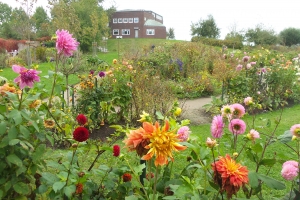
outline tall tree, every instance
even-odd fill
[[[257,45],[270,45],[275,44],[278,42],[278,38],[274,30],[272,29],[267,29],[263,24],[259,24],[253,29],[248,29],[246,33],[245,32],[245,36],[248,42],[253,42]]]
[[[8,23],[10,21],[11,17],[12,8],[7,4],[3,3],[0,2],[0,25],[2,25],[4,23]]]
[[[220,30],[217,26],[215,21],[212,15],[208,15],[208,18],[204,20],[205,19],[200,19],[199,22],[195,23],[196,24],[192,23],[191,28],[191,35],[194,36],[198,36],[210,38],[218,38],[220,35]]]
[[[296,44],[300,44],[300,29],[292,28],[287,28],[280,32],[280,34],[279,34],[282,44],[289,46],[296,45]]]
[[[32,18],[34,25],[36,31],[37,37],[49,36],[51,35],[49,30],[50,26],[49,27],[50,22],[49,18],[47,14],[47,13],[43,7],[37,7],[34,14],[33,14]]]
[[[175,35],[174,28],[169,28],[167,32],[167,38],[170,39],[175,39]]]

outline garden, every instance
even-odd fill
[[[0,73],[0,159],[0,199],[124,199],[129,200],[148,199],[216,199],[300,199],[299,169],[300,151],[300,110],[299,49],[290,49],[283,47],[244,47],[244,49],[227,49],[209,46],[200,42],[171,42],[165,41],[156,44],[154,49],[150,45],[138,46],[129,40],[124,40],[123,49],[111,53],[87,55],[79,52],[79,42],[66,30],[57,30],[55,36],[51,40],[55,47],[41,47],[39,51],[34,53],[38,59],[28,67],[25,55],[22,60],[22,52],[16,57],[6,59]],[[211,119],[211,124],[194,125],[181,114],[185,111],[179,100],[203,97],[212,96],[212,102],[204,106]]]

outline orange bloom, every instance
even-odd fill
[[[83,191],[83,184],[81,183],[77,183],[76,186],[76,192],[74,193],[78,194],[81,194]]]
[[[235,195],[238,191],[240,187],[247,183],[248,183],[248,172],[247,167],[241,165],[234,160],[227,154],[226,157],[220,157],[220,159],[214,163],[213,162],[212,166],[214,173],[214,179],[215,183],[219,184],[221,188],[221,192],[226,191],[228,199],[231,199],[233,194]]]
[[[7,83],[6,83],[2,86],[0,86],[0,91],[1,95],[6,95],[5,91],[6,92],[14,93],[18,94],[21,94],[21,90],[17,90],[14,86]]]
[[[172,152],[175,151],[185,150],[187,147],[179,144],[179,139],[177,133],[175,132],[176,130],[169,131],[169,123],[170,122],[166,121],[165,126],[161,127],[160,126],[158,122],[156,122],[154,126],[148,122],[144,122],[143,125],[146,131],[144,138],[148,138],[150,142],[150,144],[144,147],[149,150],[146,155],[145,155],[141,158],[145,160],[150,160],[154,155],[155,157],[155,165],[164,165],[168,163],[168,158],[169,158],[173,161],[173,157]]]

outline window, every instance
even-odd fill
[[[113,35],[119,35],[119,29],[113,29]]]
[[[155,35],[155,30],[153,29],[147,29],[146,31],[146,35]]]
[[[123,18],[118,18],[118,23],[122,23]]]
[[[133,18],[129,18],[129,23],[133,23]]]
[[[123,18],[123,23],[128,23],[128,18]]]
[[[134,18],[134,23],[139,23],[139,18]]]
[[[122,29],[122,35],[130,35],[130,29]]]
[[[113,23],[117,23],[117,18],[113,18]]]

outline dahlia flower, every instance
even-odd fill
[[[50,119],[46,119],[45,121],[44,119],[44,127],[46,128],[50,128],[48,129],[54,128],[55,124],[55,122],[54,121]]]
[[[282,177],[287,180],[293,180],[296,176],[297,178],[299,170],[298,163],[299,162],[294,161],[285,161],[287,162],[283,163],[281,173]]]
[[[216,184],[220,184],[221,192],[226,191],[228,199],[229,199],[239,191],[240,187],[241,187],[245,184],[248,183],[248,171],[246,166],[243,166],[234,160],[227,154],[225,157],[220,157],[218,161],[217,161],[212,164],[212,168],[214,172],[214,181]]]
[[[216,115],[218,116],[214,116],[213,119],[211,126],[211,133],[214,138],[218,138],[222,137],[223,133],[223,129],[225,125],[223,122],[223,119],[221,115]]]
[[[244,104],[247,106],[251,105],[253,102],[253,98],[251,97],[246,97],[244,100]]]
[[[293,125],[290,129],[290,130],[294,136],[300,137],[300,124],[297,124]]]
[[[232,104],[231,106],[233,110],[233,114],[232,112],[233,117],[235,117],[240,118],[244,116],[245,112],[245,108],[240,104],[236,103],[237,104]]]
[[[74,130],[73,135],[74,140],[79,141],[77,142],[82,142],[87,140],[89,137],[89,130],[84,127],[78,127]]]
[[[234,110],[230,105],[224,105],[223,107],[222,105],[221,112],[223,117],[227,117],[231,116]]]
[[[231,132],[235,135],[243,134],[244,133],[246,129],[246,125],[244,121],[239,119],[235,119],[231,120],[228,127],[230,131]]]
[[[77,121],[79,125],[85,125],[87,122],[87,117],[83,114],[79,114],[76,118]]]
[[[238,66],[237,64],[236,71],[241,71],[243,67],[240,63]]]
[[[247,138],[253,141],[259,138],[260,138],[260,136],[259,132],[255,131],[257,130],[251,129],[249,133],[247,134]]]
[[[13,65],[12,67],[13,71],[20,74],[17,78],[14,79],[14,82],[19,84],[20,89],[22,89],[27,86],[31,88],[33,87],[33,83],[36,82],[40,82],[40,77],[37,75],[42,72],[38,71],[37,71],[33,69],[28,69],[24,67],[22,67],[18,65]]]
[[[58,52],[58,54],[62,54],[67,57],[68,57],[72,56],[74,51],[76,51],[79,44],[79,42],[77,42],[67,30],[62,30],[64,29],[60,30],[62,31],[58,30],[56,32],[57,37],[56,42],[56,48]]]
[[[243,62],[248,62],[250,59],[250,57],[248,56],[244,56],[242,59]]]
[[[123,182],[130,182],[132,178],[131,174],[129,173],[124,173],[122,176]]]
[[[120,146],[118,145],[114,145],[113,148],[113,156],[118,157],[120,154]]]
[[[212,148],[218,145],[216,141],[217,140],[212,139],[209,137],[207,137],[206,144],[207,147]]]
[[[177,132],[177,136],[178,134],[179,141],[183,142],[187,141],[191,132],[188,126],[184,126],[180,128],[179,129]]]
[[[76,185],[76,189],[75,193],[78,194],[82,194],[83,190],[83,184],[81,183],[77,183]]]
[[[98,75],[99,75],[100,78],[105,77],[106,74],[104,73],[106,72],[100,71]]]

